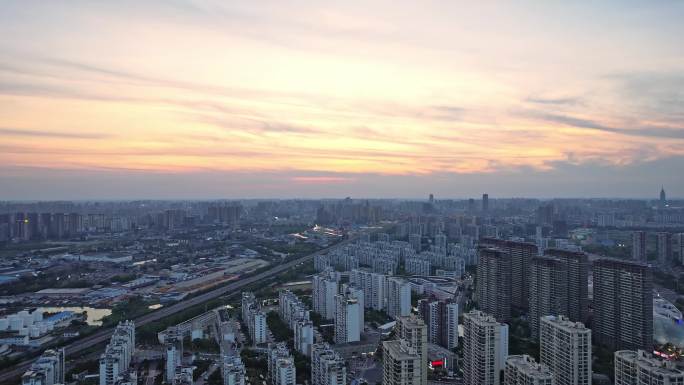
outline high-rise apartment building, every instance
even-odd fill
[[[428,346],[427,329],[425,323],[418,317],[412,315],[397,318],[396,331],[396,335],[397,339],[383,342],[383,384],[400,385],[427,385],[427,350]]]
[[[541,318],[540,331],[540,363],[547,366],[553,374],[556,385],[592,385],[592,359],[591,330],[587,328],[581,322],[573,322],[563,316],[545,316]]]
[[[664,266],[672,263],[672,256],[673,252],[672,243],[672,234],[667,232],[661,232],[657,234],[657,260],[660,265]]]
[[[593,262],[593,303],[594,315],[592,323],[592,329],[594,337],[596,343],[615,350],[628,349],[634,350],[639,349],[651,350],[653,339],[653,311],[652,274],[648,266],[643,264],[610,259],[601,259]]]
[[[457,347],[458,343],[458,323],[459,311],[457,303],[441,300],[433,298],[421,299],[418,303],[418,308],[422,318],[427,326],[428,342],[450,349]]]
[[[253,293],[249,292],[244,292],[242,298],[242,317],[247,326],[253,345],[264,343],[266,342],[267,334],[266,314],[262,311],[260,306]]]
[[[223,383],[225,385],[245,385],[245,379],[246,369],[240,357],[238,356],[227,355],[223,357],[222,367]]]
[[[404,341],[412,348],[415,349],[415,353],[419,356],[420,364],[417,368],[420,372],[418,377],[420,381],[417,385],[427,385],[427,351],[428,347],[427,328],[423,320],[413,314],[409,316],[402,316],[397,319],[396,330],[396,335],[399,340]]]
[[[684,264],[684,233],[678,233],[673,235],[673,258],[681,264]]]
[[[530,267],[530,278],[529,322],[531,335],[535,339],[539,337],[540,320],[542,316],[560,314],[565,315],[568,302],[568,280],[567,265],[562,261],[558,259],[549,257],[537,257],[532,259]]]
[[[120,376],[122,376],[128,371],[131,359],[135,350],[135,327],[133,321],[125,321],[119,323],[113,333],[109,343],[105,349],[105,352],[101,355],[99,363],[99,370],[100,374],[99,381],[100,385],[115,385],[119,380]]]
[[[351,271],[350,276],[350,283],[364,291],[364,307],[376,310],[383,310],[386,306],[386,297],[385,293],[386,289],[386,275],[374,273],[364,270],[356,269]]]
[[[646,261],[647,259],[646,245],[647,239],[647,233],[643,231],[634,231],[632,234],[632,259],[636,261]]]
[[[299,352],[309,356],[311,352],[311,346],[314,340],[313,333],[313,324],[310,320],[310,316],[308,308],[295,294],[288,290],[283,290],[279,292],[279,315],[288,325],[294,332],[294,349]]]
[[[165,368],[164,377],[167,382],[172,383],[176,373],[176,369],[182,365],[183,348],[182,345],[182,334],[177,336],[169,337],[165,339]]]
[[[493,248],[500,251],[508,258],[510,265],[510,279],[506,281],[510,284],[508,289],[510,292],[510,305],[518,309],[523,310],[528,310],[528,294],[529,284],[528,280],[529,274],[529,266],[531,259],[537,255],[537,246],[531,243],[520,242],[490,238],[483,238],[480,243],[481,247],[486,248]],[[499,319],[497,314],[491,313],[494,315]],[[505,320],[509,318],[501,318]]]
[[[415,347],[410,346],[408,342],[400,339],[400,340],[383,341],[383,385],[421,385],[421,365],[425,365],[422,360]]]
[[[586,253],[559,249],[548,249],[544,251],[547,256],[560,260],[566,265],[567,269],[567,306],[564,310],[564,315],[568,317],[571,321],[582,322],[586,320],[588,308],[588,286],[589,262]]]
[[[531,357],[527,355],[513,355],[507,357],[504,372],[504,385],[554,385],[553,379],[553,375],[548,367],[538,363]]]
[[[351,298],[355,299],[359,303],[358,322],[360,326],[360,333],[364,333],[365,316],[364,312],[365,306],[365,295],[363,290],[359,287],[353,284],[347,283],[342,285],[342,289],[341,293],[346,295]]]
[[[529,318],[532,336],[538,338],[540,317],[547,315],[564,315],[572,321],[579,322],[585,321],[588,298],[588,260],[585,253],[554,249],[547,249],[545,257],[532,258],[529,278],[530,286]]]
[[[30,369],[25,372],[22,377],[22,385],[53,385],[65,383],[65,351],[63,348],[58,350],[52,349],[45,350],[37,360],[31,364]]]
[[[285,343],[277,343],[279,344],[269,345],[268,356],[268,372],[271,384],[272,385],[296,385],[296,369],[294,364],[294,360],[289,351]]]
[[[345,360],[326,343],[313,344],[311,359],[311,385],[346,385],[347,381],[346,376]]]
[[[313,310],[321,315],[325,319],[331,320],[334,319],[335,313],[335,297],[338,293],[339,289],[337,280],[333,277],[327,274],[315,275],[312,280],[312,294]]]
[[[508,325],[500,323],[493,317],[480,311],[472,311],[463,315],[464,335],[463,340],[463,375],[464,385],[500,385],[501,372],[504,368],[506,358],[508,354]]]
[[[489,197],[487,193],[486,193],[482,195],[482,211],[484,212],[488,212],[489,210]]]
[[[509,320],[511,315],[511,257],[501,250],[493,248],[480,248],[477,268],[477,286],[476,290],[479,309],[501,321]]]
[[[635,351],[629,350],[621,350],[614,353],[614,385],[680,385],[684,384],[684,371],[677,369],[673,362],[661,360],[642,350]]]
[[[409,315],[411,310],[411,291],[410,284],[404,279],[396,277],[389,277],[386,281],[387,285],[386,289],[387,297],[387,314],[391,317],[395,318]]]
[[[360,336],[363,325],[359,323],[359,313],[363,311],[357,299],[348,294],[340,294],[335,296],[335,301],[336,307],[334,324],[335,330],[334,338],[336,344],[360,341]]]

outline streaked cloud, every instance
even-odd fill
[[[68,132],[50,131],[44,130],[46,131],[37,130],[0,127],[0,136],[12,137],[23,137],[30,138],[34,137],[51,138],[83,139],[101,139],[109,137],[109,135],[97,133],[80,133]]]
[[[511,3],[472,4],[435,2],[420,4],[377,2],[322,3],[299,0],[289,4],[277,2],[225,2],[208,0],[180,2],[7,2],[0,17],[0,34],[10,37],[0,43],[0,166],[17,170],[47,169],[110,172],[138,172],[191,175],[201,173],[246,173],[263,176],[259,186],[271,188],[283,181],[304,186],[330,184],[354,186],[369,175],[401,180],[444,175],[471,176],[523,172],[541,176],[565,165],[603,164],[633,170],[642,163],[684,157],[684,53],[676,36],[684,35],[684,6],[673,2],[650,7],[614,1],[599,4]]]

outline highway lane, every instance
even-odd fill
[[[210,300],[238,290],[253,283],[276,275],[300,264],[311,260],[317,255],[329,252],[358,239],[354,237],[343,241],[300,258],[274,267],[264,272],[237,281],[172,305],[141,316],[133,320],[137,328],[159,320],[193,306],[201,304]],[[67,356],[73,355],[110,339],[114,328],[110,327],[102,330],[64,346]],[[0,372],[0,383],[7,383],[20,377],[30,366],[36,358],[32,358],[21,362]]]

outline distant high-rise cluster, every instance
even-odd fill
[[[383,217],[383,210],[380,205],[372,204],[368,201],[360,202],[354,202],[352,199],[348,198],[340,201],[323,204],[317,209],[316,216],[316,223],[325,225],[343,222],[347,222],[359,224],[374,224],[380,221]]]
[[[209,222],[223,223],[232,225],[237,224],[240,218],[242,211],[241,205],[237,204],[216,204],[208,207],[207,216]]]

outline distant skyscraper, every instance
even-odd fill
[[[593,303],[594,315],[592,323],[595,342],[615,350],[622,349],[644,349],[651,350],[653,341],[653,311],[652,274],[648,266],[642,264],[610,259],[602,259],[593,262]]]
[[[434,204],[434,196],[431,192],[431,194],[429,194],[429,202],[430,204]]]
[[[499,323],[494,318],[480,311],[472,311],[463,315],[464,336],[463,341],[463,385],[500,385],[500,372],[504,369],[506,358],[508,354],[508,325]]]
[[[666,194],[663,186],[661,186],[661,189],[659,199],[659,208],[662,209],[663,209],[667,207],[667,203]]]
[[[486,193],[482,195],[482,209],[484,212],[488,212],[489,210],[489,197],[487,193]]]
[[[646,232],[642,231],[634,231],[632,234],[632,259],[636,261],[647,261],[646,244],[646,240],[647,236]]]
[[[660,360],[654,357],[649,353],[642,351],[621,350],[614,353],[614,363],[615,385],[648,385],[652,384],[665,385],[679,385],[684,384],[684,372],[676,368],[674,362]]]
[[[550,368],[555,380],[555,384],[562,385],[592,385],[592,369],[591,330],[587,328],[581,322],[573,322],[562,316],[546,316],[541,318],[540,337],[540,363]]]
[[[554,385],[553,380],[553,375],[547,366],[536,363],[534,359],[527,355],[510,355],[506,360],[504,376],[504,385]]]
[[[672,263],[672,234],[667,232],[661,232],[657,234],[657,253],[658,263],[663,266],[667,265]]]

